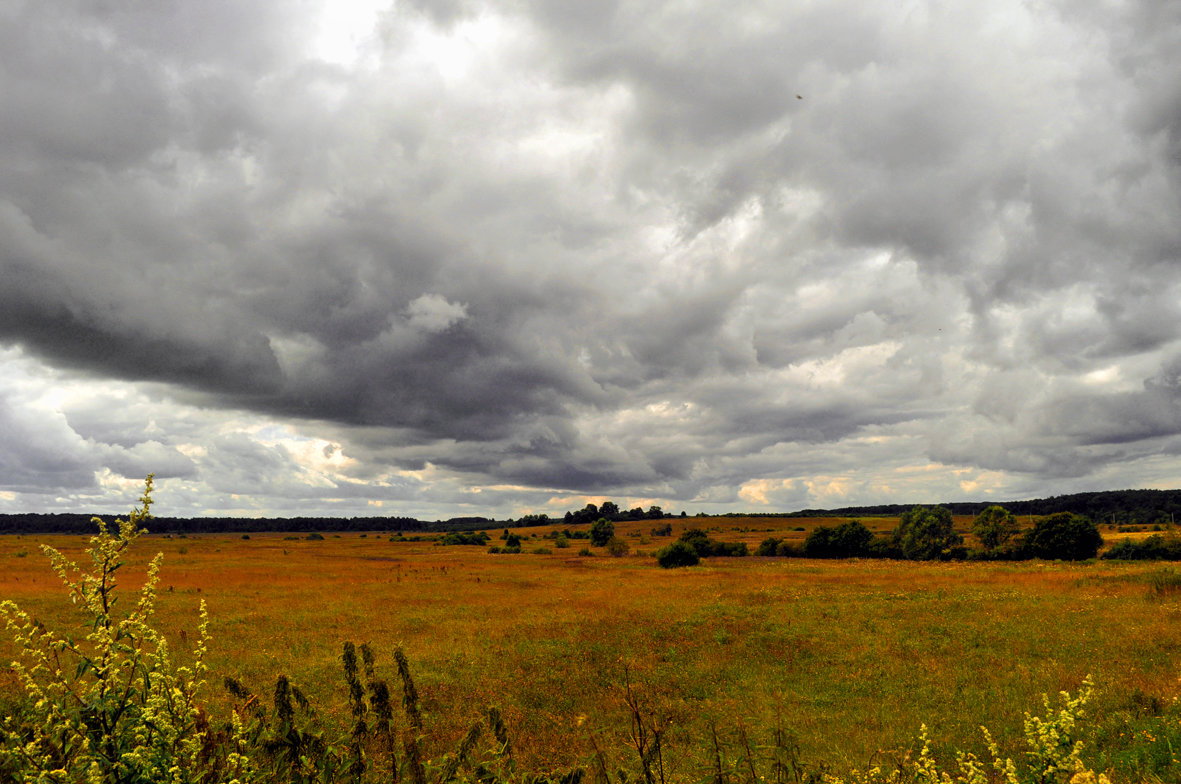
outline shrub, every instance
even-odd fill
[[[775,537],[767,537],[759,545],[755,552],[755,556],[775,556],[777,548],[783,540]]]
[[[917,506],[902,514],[900,521],[893,534],[893,542],[904,558],[914,560],[926,560],[947,559],[956,556],[955,550],[962,542],[962,538],[954,532],[952,516],[949,510],[943,507],[927,507]]]
[[[589,547],[583,547],[578,551],[577,555],[581,557],[593,557],[594,553]]]
[[[1174,535],[1166,536],[1154,534],[1138,542],[1130,539],[1124,539],[1118,542],[1103,554],[1102,558],[1116,560],[1181,560],[1181,540]]]
[[[785,540],[777,544],[774,554],[778,557],[803,557],[802,549]]]
[[[606,542],[606,549],[609,554],[614,557],[621,557],[627,554],[630,550],[630,546],[621,538],[614,536]]]
[[[821,526],[813,530],[806,539],[804,546],[804,556],[811,558],[841,558],[862,557],[869,554],[874,535],[865,525],[858,521],[848,521],[834,528]]]
[[[444,535],[435,541],[437,546],[482,546],[487,544],[490,539],[489,535],[485,532],[451,532]]]
[[[711,545],[710,556],[729,557],[745,557],[749,555],[749,549],[745,542],[724,542],[711,540]]]
[[[698,565],[700,559],[696,550],[684,541],[677,541],[660,550],[657,555],[658,564],[664,568],[669,568]]]
[[[323,534],[318,533],[314,532],[306,535],[305,539],[311,541],[320,541],[324,540]]]
[[[699,558],[714,557],[744,557],[750,553],[745,542],[729,543],[715,540],[708,536],[706,532],[700,529],[694,528],[686,530],[679,538],[678,542],[682,543],[693,549]]]
[[[709,537],[706,532],[701,529],[693,528],[683,532],[677,541],[693,549],[698,557],[707,557],[711,555],[713,542]]]
[[[1025,545],[1032,556],[1046,559],[1083,560],[1095,557],[1099,548],[1102,544],[1102,538],[1097,527],[1089,518],[1066,512],[1061,512],[1038,520],[1026,536]]]

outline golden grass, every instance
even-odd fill
[[[1177,694],[1181,597],[1151,593],[1144,576],[1160,566],[1148,564],[960,563],[714,559],[694,569],[662,570],[649,555],[672,539],[650,537],[653,520],[618,525],[617,530],[643,556],[578,558],[579,539],[549,555],[493,555],[478,547],[437,547],[428,542],[390,542],[385,534],[328,536],[324,541],[286,540],[283,535],[147,537],[120,578],[127,587],[138,587],[143,566],[155,551],[165,552],[158,625],[176,645],[196,628],[198,601],[206,598],[212,618],[212,673],[233,676],[267,696],[281,672],[305,689],[330,720],[348,710],[338,657],[344,641],[370,642],[379,657],[379,670],[393,682],[392,650],[400,644],[408,655],[422,696],[432,753],[452,745],[486,704],[501,705],[519,751],[543,767],[585,760],[594,731],[618,754],[625,754],[622,685],[625,668],[654,710],[675,720],[672,742],[693,745],[707,722],[764,732],[779,716],[800,738],[805,758],[855,766],[907,745],[926,721],[936,748],[980,749],[978,726],[987,723],[1007,745],[1019,737],[1021,712],[1039,707],[1040,693],[1073,690],[1089,672],[1101,689],[1096,705],[1110,708],[1134,690],[1170,699]],[[77,557],[86,545],[85,537],[0,538],[0,597],[13,599],[57,629],[70,624],[71,611],[36,544],[42,540]],[[767,535],[804,537],[817,520],[711,518],[673,520],[674,538],[684,527],[704,527],[722,541],[746,541],[753,548]],[[213,678],[209,691],[216,712],[230,703]],[[894,520],[865,519],[877,531],[892,528]],[[552,541],[528,538],[524,549]],[[693,765],[691,753],[676,764]]]

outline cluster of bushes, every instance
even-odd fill
[[[820,526],[810,533],[801,548],[779,537],[767,537],[754,552],[760,556],[820,558],[891,558],[913,560],[1016,560],[1036,558],[1070,560],[1084,560],[1095,557],[1102,542],[1097,526],[1086,517],[1064,512],[1041,518],[1022,537],[1017,520],[1010,512],[999,506],[988,507],[975,519],[972,531],[980,546],[970,549],[965,546],[963,537],[954,530],[951,512],[947,508],[916,506],[901,515],[898,525],[889,536],[876,536],[860,521],[849,521],[834,527]],[[1122,553],[1135,553],[1141,558],[1160,557],[1156,553],[1181,552],[1181,544],[1170,550],[1164,537],[1149,537],[1156,542],[1140,546],[1122,543],[1104,557],[1125,557]]]
[[[518,554],[522,552],[522,537],[505,529],[500,538],[505,541],[503,546],[493,546],[489,548],[489,553],[498,554]]]
[[[1117,560],[1159,560],[1176,561],[1181,560],[1181,538],[1174,535],[1166,536],[1159,534],[1154,534],[1138,541],[1125,538],[1113,546],[1103,554],[1102,558]]]
[[[657,554],[658,564],[665,568],[696,565],[702,558],[715,557],[746,557],[749,553],[747,546],[744,542],[730,543],[713,539],[703,530],[694,528],[684,531],[677,541],[660,550]]]
[[[481,531],[473,532],[466,532],[456,531],[445,534],[436,540],[436,545],[445,546],[482,546],[487,544],[490,539],[489,535],[485,532]]]
[[[554,529],[544,535],[544,538],[556,540],[563,539],[568,540],[583,540],[591,538],[588,530],[573,530],[566,528],[560,530]]]

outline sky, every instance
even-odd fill
[[[419,517],[551,515],[606,500],[675,512],[780,511],[859,504],[1021,499],[1090,490],[1181,487],[1181,3],[1170,0],[758,1],[480,0],[0,0],[0,512],[127,511],[153,471],[158,515],[405,515]]]

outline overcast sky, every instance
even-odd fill
[[[1088,490],[1181,486],[1181,10],[1176,0],[754,1],[750,2],[205,0],[0,0],[0,511],[126,511],[148,471],[158,476],[158,514],[515,515],[572,509],[604,499],[674,511],[777,511],[869,503],[1012,499]]]

